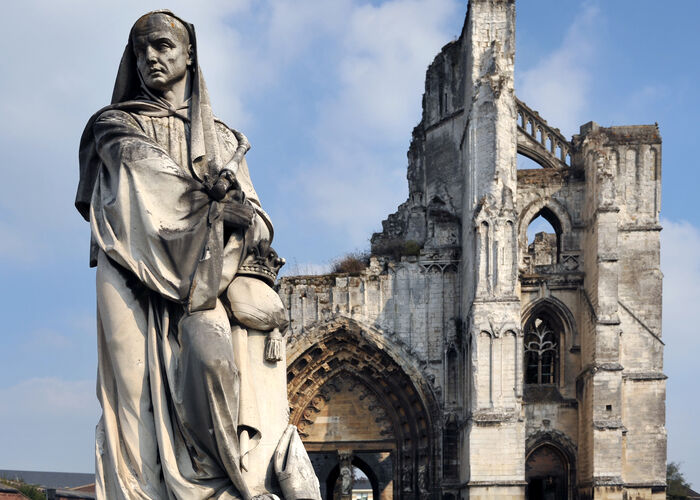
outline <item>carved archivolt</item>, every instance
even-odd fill
[[[376,428],[377,434],[385,438],[393,438],[394,434],[390,418],[383,403],[379,400],[377,394],[362,381],[348,372],[341,372],[320,388],[317,394],[312,397],[309,403],[302,411],[297,427],[302,438],[308,437],[310,429],[314,424],[318,416],[327,405],[332,402],[334,396],[346,392],[355,393],[357,399],[361,401],[364,407],[371,413],[373,420],[366,423]]]
[[[441,388],[435,385],[435,376],[427,371],[428,362],[424,359],[409,345],[393,332],[385,332],[347,316],[336,314],[330,319],[309,325],[303,330],[288,336],[287,347],[287,356],[288,372],[297,359],[311,352],[317,352],[316,349],[325,344],[325,340],[341,330],[351,337],[352,342],[370,346],[387,355],[393,362],[410,380],[411,384],[416,388],[430,415],[432,421],[436,422],[440,420],[441,410],[437,402],[440,401]]]
[[[288,365],[288,391],[291,414],[290,423],[299,426],[303,433],[312,425],[325,404],[332,400],[334,395],[351,388],[366,400],[376,418],[375,423],[381,426],[381,432],[389,439],[394,439],[399,469],[409,471],[410,483],[398,486],[416,492],[419,467],[424,467],[423,481],[438,481],[439,445],[440,414],[439,407],[427,380],[415,380],[413,376],[421,373],[408,359],[400,364],[392,355],[398,352],[383,339],[381,343],[375,342],[372,334],[346,321],[341,321],[335,329],[323,328],[307,332],[303,339],[296,339],[306,347],[302,351],[299,344],[291,349],[292,355]],[[436,488],[438,483],[426,485],[428,489]]]
[[[385,352],[360,339],[345,330],[339,330],[321,340],[288,365],[288,388],[291,411],[291,423],[297,424],[317,410],[331,398],[334,391],[339,392],[339,384],[348,384],[352,381],[362,381],[364,386],[373,388],[379,400],[384,401],[390,413],[390,417],[396,419],[394,427],[399,429],[397,436],[407,439],[416,439],[427,446],[427,439],[432,433],[432,420],[428,407],[421,396],[421,392],[396,362]]]

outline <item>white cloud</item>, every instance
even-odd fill
[[[69,373],[72,378],[86,378],[94,375],[97,362],[96,355],[96,320],[91,306],[94,302],[94,294],[89,305],[83,303],[72,305],[70,299],[66,301],[56,297],[58,304],[52,302],[52,295],[65,292],[53,286],[52,280],[47,293],[43,290],[35,292],[31,298],[31,305],[26,309],[14,308],[4,325],[3,345],[0,349],[0,387],[31,378],[40,378],[51,377],[57,374]],[[73,291],[67,293],[74,297]]]
[[[320,70],[332,91],[319,103],[304,103],[315,124],[309,132],[315,146],[300,159],[298,153],[285,155],[296,196],[288,198],[294,216],[305,214],[304,224],[323,234],[330,228],[342,234],[348,248],[364,247],[372,229],[406,197],[405,156],[412,128],[419,120],[425,70],[441,47],[456,34],[448,30],[455,16],[463,17],[465,2],[454,0],[391,0],[382,4],[315,0],[212,0],[206,1],[172,0],[169,8],[197,26],[201,60],[216,113],[242,129],[258,118],[248,101],[277,84],[280,73],[326,49],[335,57],[332,64]],[[0,146],[4,153],[3,180],[0,184],[0,209],[6,222],[0,221],[0,256],[4,262],[46,261],[59,252],[86,255],[88,230],[71,205],[77,177],[77,143],[88,116],[107,102],[130,25],[145,11],[163,6],[159,0],[131,0],[116,2],[27,0],[4,7],[3,45],[0,49],[0,67],[7,69],[0,80]],[[0,390],[0,428],[6,429],[0,449],[0,467],[6,468],[91,470],[94,425],[98,412],[93,379],[74,381],[50,377],[29,379]],[[686,437],[696,435],[693,418],[700,410],[700,404],[693,398],[696,360],[700,347],[700,269],[700,229],[687,223],[666,221],[662,234],[664,283],[664,339],[667,344],[669,458],[683,461],[695,485],[700,484],[697,444]],[[586,113],[596,52],[595,31],[601,12],[587,3],[558,49],[516,75],[518,95],[568,136],[589,118]],[[26,354],[26,364],[46,373],[75,373],[77,364],[94,366],[93,346],[50,330],[36,330],[12,354]],[[632,109],[657,98],[665,90],[647,86],[630,97]],[[288,274],[326,273],[330,264],[292,263]],[[94,316],[87,315],[70,326],[94,340]],[[7,376],[25,368],[7,367]],[[247,32],[247,23],[255,23],[253,32]],[[45,284],[60,290],[61,283]]]
[[[663,303],[664,331],[673,347],[672,354],[686,356],[686,361],[695,356],[700,349],[700,306],[700,272],[700,229],[685,221],[679,222],[664,220],[661,240],[662,244],[661,262],[664,275]],[[698,350],[684,349],[676,351],[675,347],[682,346],[696,346]]]
[[[78,173],[77,152],[80,135],[89,116],[109,102],[118,65],[132,23],[147,10],[163,7],[156,1],[97,2],[78,0],[68,4],[42,0],[28,0],[4,9],[4,39],[11,41],[0,47],[0,67],[5,68],[0,84],[0,92],[4,97],[0,102],[0,147],[3,151],[3,181],[0,185],[0,211],[9,223],[0,222],[0,256],[22,264],[79,253],[84,254],[87,246],[87,226],[83,224],[72,205]],[[197,25],[203,63],[218,114],[243,122],[251,115],[243,104],[245,92],[255,90],[255,83],[248,80],[240,67],[256,67],[249,51],[243,50],[237,33],[226,21],[250,8],[250,0],[211,0],[196,3],[176,0],[169,5],[174,12]]]
[[[575,21],[569,28],[560,47],[545,56],[535,66],[519,71],[516,75],[516,93],[527,105],[536,110],[547,120],[549,125],[559,128],[567,138],[577,132],[579,126],[590,119],[586,113],[589,102],[589,93],[592,77],[592,68],[597,47],[595,39],[596,25],[600,19],[600,10],[591,3],[585,3]]]
[[[295,59],[304,54],[314,41],[323,37],[333,36],[344,31],[348,16],[353,8],[353,2],[349,0],[335,0],[331,2],[320,0],[269,0],[267,8],[263,10],[270,13],[266,15],[266,51],[270,57],[274,58],[276,65],[285,65],[293,63]]]
[[[700,271],[700,228],[689,223],[664,220],[661,236],[661,269],[664,274],[663,293],[663,338],[666,344],[665,353],[665,371],[669,378],[667,384],[667,424],[669,441],[668,452],[669,461],[683,462],[682,469],[690,481],[697,486],[700,482],[700,458],[697,453],[697,441],[689,438],[697,435],[697,423],[695,417],[700,411],[700,400],[689,396],[697,393],[697,358],[700,353]]]
[[[311,166],[296,180],[309,207],[307,213],[315,214],[321,221],[342,234],[350,247],[366,245],[372,231],[378,229],[380,221],[395,209],[406,198],[406,166],[405,153],[408,148],[411,130],[419,122],[426,69],[440,49],[454,34],[448,32],[449,21],[456,14],[461,14],[462,5],[450,0],[410,0],[387,2],[377,6],[367,4],[357,7],[350,13],[347,29],[344,33],[337,67],[338,89],[319,106],[321,110],[314,133],[317,146],[313,157],[306,164]]]
[[[316,103],[306,103],[311,128],[303,132],[313,136],[313,147],[303,159],[289,158],[298,190],[304,195],[303,209],[337,232],[350,234],[350,246],[364,245],[373,228],[405,198],[405,155],[412,128],[420,117],[420,100],[427,66],[443,44],[455,35],[446,31],[452,15],[462,15],[463,6],[455,0],[393,0],[377,6],[345,0],[335,2],[276,0],[258,4],[249,0],[192,2],[175,0],[169,8],[197,26],[201,62],[217,115],[245,131],[253,121],[273,118],[257,116],[249,103],[276,85],[285,85],[281,77],[317,56],[319,49],[330,53],[330,63],[315,76],[326,80],[331,95]],[[79,0],[67,6],[43,0],[19,3],[6,12],[5,38],[22,42],[0,48],[0,66],[13,69],[0,80],[0,93],[9,97],[0,102],[0,145],[7,156],[0,191],[0,210],[11,215],[12,228],[0,227],[0,233],[9,234],[0,248],[3,257],[35,263],[40,257],[86,253],[87,228],[71,207],[77,178],[77,146],[80,133],[89,116],[107,102],[130,25],[143,12],[160,6],[155,1],[97,2]]]
[[[612,124],[643,123],[652,123],[653,120],[660,118],[660,114],[659,109],[668,108],[672,102],[680,102],[686,100],[684,89],[676,88],[667,85],[659,84],[646,84],[635,90],[630,89],[624,99],[619,103],[619,107],[609,110],[609,119]],[[662,132],[666,128],[662,126]]]
[[[344,40],[345,55],[340,62],[340,92],[332,106],[334,112],[328,114],[335,126],[352,138],[358,137],[379,143],[400,141],[407,149],[410,130],[419,120],[421,111],[420,97],[423,91],[426,69],[443,45],[450,41],[453,34],[446,31],[447,22],[456,14],[461,13],[461,5],[449,0],[410,0],[388,2],[379,6],[363,5],[353,12]]]

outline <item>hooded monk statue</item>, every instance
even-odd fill
[[[97,392],[103,413],[96,430],[96,471],[98,500],[177,499],[181,500],[279,498],[289,500],[320,499],[318,482],[294,427],[288,427],[286,401],[283,332],[287,325],[285,309],[272,287],[283,262],[270,246],[274,229],[254,190],[244,156],[250,146],[245,136],[213,117],[205,82],[198,64],[194,27],[165,10],[144,14],[133,26],[119,69],[110,105],[93,114],[83,133],[80,146],[80,177],[75,206],[91,226],[91,266],[97,266],[98,379]],[[264,384],[265,395],[253,391]]]

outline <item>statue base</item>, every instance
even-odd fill
[[[243,476],[253,495],[274,494],[285,500],[321,500],[320,487],[307,454],[294,426],[289,426],[289,405],[287,397],[286,358],[285,349],[281,349],[281,360],[275,362],[265,361],[266,340],[269,334],[253,330],[248,330],[248,348],[250,368],[260,415],[264,415],[261,431],[262,436],[258,445],[248,454],[248,470],[243,472]]]

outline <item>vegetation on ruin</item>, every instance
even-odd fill
[[[346,273],[353,274],[362,272],[368,267],[370,254],[367,252],[353,252],[335,260],[332,264],[331,273]]]

